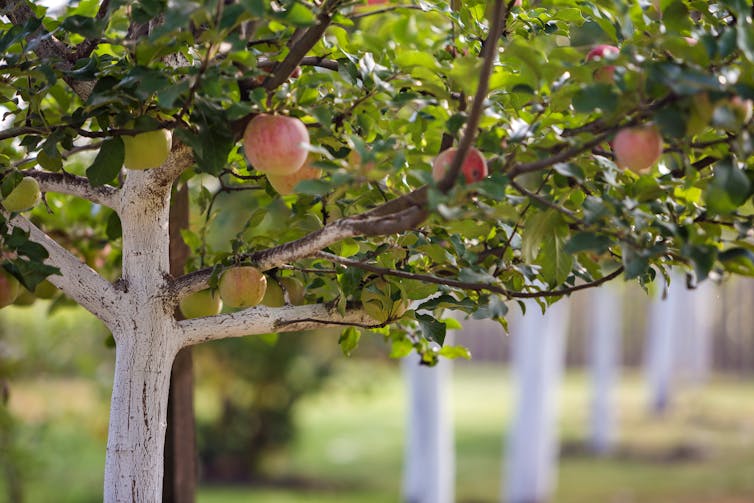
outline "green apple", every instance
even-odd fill
[[[22,286],[18,295],[12,305],[19,306],[30,306],[35,302],[36,298],[34,294]]]
[[[368,315],[381,323],[384,323],[399,318],[405,313],[409,306],[409,300],[400,297],[400,289],[395,285],[379,278],[366,285],[361,292],[361,301],[364,309]]]
[[[242,266],[228,269],[222,275],[218,287],[220,295],[223,301],[227,306],[236,308],[241,307],[249,307],[259,304],[262,300],[268,287],[266,277],[256,268],[249,266]]]
[[[261,302],[264,305],[271,307],[281,307],[285,305],[284,293],[281,287],[278,282],[274,280],[270,280],[267,285],[267,289]]]
[[[137,134],[132,136],[126,135],[122,136],[125,150],[124,165],[127,169],[136,170],[144,170],[161,166],[167,159],[171,150],[171,134],[169,130],[156,130]]]
[[[305,304],[305,289],[303,283],[295,277],[285,277],[280,280],[280,282],[286,293],[290,304],[297,305]]]
[[[217,315],[221,311],[222,303],[220,296],[216,292],[212,292],[208,289],[187,295],[180,301],[179,306],[181,312],[186,319],[194,318]]]
[[[51,282],[47,280],[43,280],[42,282],[38,283],[34,291],[34,295],[38,298],[43,299],[51,299],[57,294],[58,290]]]
[[[21,212],[32,208],[38,204],[41,198],[41,192],[38,182],[32,177],[24,177],[14,188],[2,202],[6,210],[13,212]]]
[[[21,287],[19,281],[2,267],[0,267],[0,308],[5,307],[13,303],[20,293]]]

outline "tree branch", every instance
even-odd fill
[[[179,321],[178,326],[183,347],[213,340],[274,332],[278,333],[347,325],[368,328],[382,326],[363,311],[359,310],[348,310],[342,315],[336,308],[321,304],[297,306],[288,305],[280,308],[272,308],[261,305],[235,312],[216,316]]]
[[[475,291],[487,291],[500,294],[510,298],[538,298],[568,295],[577,291],[598,286],[619,276],[624,270],[622,266],[609,274],[594,281],[568,287],[552,290],[545,290],[534,292],[520,292],[507,289],[491,284],[468,282],[424,274],[420,274],[386,268],[320,251],[317,256],[326,260],[348,267],[354,267],[381,275],[386,275],[421,281],[423,282],[442,285]]]
[[[452,161],[442,179],[438,183],[438,188],[444,192],[448,192],[456,182],[464,160],[476,137],[477,129],[483,109],[483,104],[486,98],[489,87],[489,81],[496,56],[498,52],[498,41],[502,33],[504,16],[507,15],[503,0],[495,0],[493,20],[488,39],[493,42],[485,45],[484,61],[479,77],[479,81],[464,132]]]
[[[119,207],[118,189],[108,185],[93,188],[86,178],[63,172],[59,173],[54,173],[38,170],[27,170],[21,172],[25,176],[29,176],[34,178],[39,182],[41,190],[45,192],[52,192],[71,195],[86,199],[94,203],[109,207],[117,211]]]
[[[9,220],[9,225],[29,232],[31,240],[43,246],[48,251],[49,257],[44,262],[58,268],[62,274],[50,276],[48,279],[58,288],[105,323],[109,328],[114,325],[122,301],[119,293],[114,286],[70,252],[56,242],[22,215],[18,215]]]

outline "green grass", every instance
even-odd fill
[[[612,502],[675,503],[743,503],[754,498],[754,383],[719,378],[700,390],[680,390],[671,413],[659,419],[646,414],[642,376],[629,374],[623,377],[618,395],[621,425],[620,446],[615,456],[599,460],[578,449],[569,449],[560,462],[556,503]],[[344,361],[336,377],[322,392],[302,402],[296,412],[300,433],[289,449],[267,460],[267,471],[281,481],[295,481],[292,487],[201,487],[197,503],[257,502],[262,503],[383,503],[399,501],[405,425],[406,398],[398,365],[358,361]],[[13,384],[12,404],[14,412],[24,423],[18,440],[31,447],[27,477],[27,502],[84,502],[100,500],[107,404],[96,385],[80,381],[36,381]],[[513,394],[508,372],[499,366],[457,365],[449,392],[455,424],[458,503],[498,502],[505,430],[510,418]],[[570,372],[561,393],[561,435],[568,445],[582,445],[586,436],[589,382],[582,373]],[[670,462],[669,456],[682,447],[698,456]],[[196,406],[212,402],[201,396],[207,390],[199,387]]]

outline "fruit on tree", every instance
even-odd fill
[[[311,164],[312,160],[308,159],[300,169],[290,174],[280,175],[266,174],[267,178],[273,188],[281,195],[288,195],[294,193],[295,186],[301,181],[311,179],[318,179],[322,176],[322,171]]]
[[[213,316],[219,314],[222,308],[222,302],[220,296],[215,292],[208,289],[190,294],[183,298],[179,303],[179,307],[181,312],[186,319],[209,316]]]
[[[44,280],[37,284],[34,290],[34,294],[37,298],[44,299],[51,299],[57,294],[58,290],[49,280]]]
[[[293,173],[300,169],[306,161],[308,153],[309,135],[305,125],[299,119],[278,115],[261,114],[256,116],[248,123],[243,136],[243,142],[246,158],[257,170],[274,175],[284,175]]]
[[[589,51],[586,57],[587,61],[599,60],[619,53],[619,48],[611,45],[602,44],[594,47]],[[614,81],[614,77],[615,67],[611,65],[607,65],[597,69],[594,73],[593,76],[596,81],[604,83],[610,83]]]
[[[13,303],[20,293],[21,289],[19,281],[2,267],[0,267],[0,308],[5,307]]]
[[[363,288],[360,298],[364,309],[369,316],[381,323],[397,319],[405,313],[409,306],[409,300],[402,298],[400,289],[395,285],[381,278],[379,278],[369,283]]]
[[[280,284],[284,289],[290,304],[295,305],[300,305],[305,303],[305,289],[303,283],[295,277],[284,277],[280,279]]]
[[[659,159],[663,150],[663,139],[658,129],[652,125],[622,128],[613,139],[612,146],[615,156],[616,164],[623,169],[628,169],[637,173],[646,173]]]
[[[262,304],[271,307],[281,307],[285,305],[285,299],[283,290],[278,282],[274,280],[270,280],[267,284],[267,289],[261,301]]]
[[[254,306],[260,303],[263,298],[268,287],[268,283],[266,278],[263,273],[254,267],[248,266],[242,266],[229,268],[221,275],[218,287],[220,297],[226,306],[237,308]]]
[[[461,168],[461,169],[467,184],[477,182],[485,178],[488,174],[488,170],[485,158],[480,151],[471,146]],[[449,148],[439,154],[434,160],[432,164],[432,175],[434,180],[438,181],[442,180],[457,151],[457,148]]]
[[[125,150],[124,165],[127,169],[136,170],[144,170],[161,166],[167,159],[170,153],[172,144],[172,136],[169,130],[159,129],[161,130],[149,131],[133,135],[122,135]]]
[[[36,298],[34,294],[22,286],[18,295],[14,301],[12,305],[19,306],[29,306],[35,303]]]
[[[21,212],[32,208],[38,204],[41,198],[41,193],[39,185],[36,179],[27,176],[22,179],[7,196],[3,199],[2,204],[5,209],[12,212]]]

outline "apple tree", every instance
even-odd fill
[[[343,352],[350,353],[366,333],[383,337],[395,357],[417,351],[429,365],[439,357],[468,356],[463,348],[444,345],[446,308],[504,322],[507,306],[516,299],[537,298],[543,308],[563,296],[619,278],[646,283],[667,280],[670,266],[685,267],[691,284],[729,273],[754,275],[752,232],[754,33],[752,6],[744,1],[579,2],[568,0],[483,1],[241,0],[80,0],[55,17],[28,0],[0,0],[0,104],[4,109],[0,145],[1,192],[5,202],[0,229],[3,269],[15,279],[0,283],[3,290],[16,279],[30,291],[46,279],[106,323],[117,345],[105,474],[105,501],[155,501],[159,500],[170,366],[179,349],[215,339],[338,326]],[[168,227],[171,196],[187,186],[199,211],[182,237],[192,252],[185,271],[170,275]],[[211,239],[213,226],[233,228],[233,239],[219,244]],[[257,304],[269,288],[282,290],[282,301]],[[84,247],[110,251],[102,261],[87,260]],[[174,313],[182,302],[191,319],[178,321]]]

